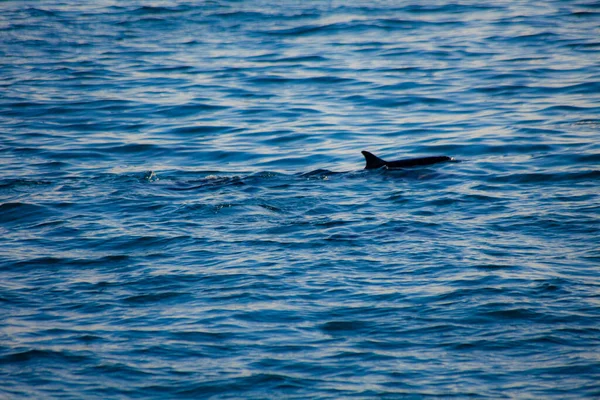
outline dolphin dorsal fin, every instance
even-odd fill
[[[378,157],[367,151],[362,151],[363,156],[365,157],[366,163],[365,169],[375,169],[380,168],[386,165],[386,161],[383,160]]]

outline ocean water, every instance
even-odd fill
[[[0,399],[208,398],[212,399],[349,398],[600,398],[600,5],[594,1],[325,1],[47,1],[1,1],[0,6]],[[364,170],[363,149],[387,159],[436,155],[452,156],[457,161],[406,170]]]

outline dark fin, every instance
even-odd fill
[[[386,165],[386,161],[383,160],[379,158],[371,153],[366,151],[362,151],[363,156],[365,157],[366,163],[365,169],[377,169],[382,167]]]

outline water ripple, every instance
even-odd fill
[[[124,4],[46,2],[42,4],[5,2],[0,20],[0,97],[0,361],[3,371],[0,398],[202,397],[227,398],[465,397],[592,398],[599,396],[598,324],[599,150],[600,104],[598,5],[589,2],[562,1],[485,4],[392,2],[232,2],[135,2]],[[449,155],[457,161],[407,170],[364,170],[363,149],[390,160],[431,155]]]

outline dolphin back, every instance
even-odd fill
[[[365,157],[366,163],[365,169],[377,169],[385,166],[390,169],[399,169],[430,165],[442,162],[452,161],[453,159],[447,156],[438,156],[417,158],[394,161],[386,161],[378,157],[367,151],[362,151],[363,156]]]

